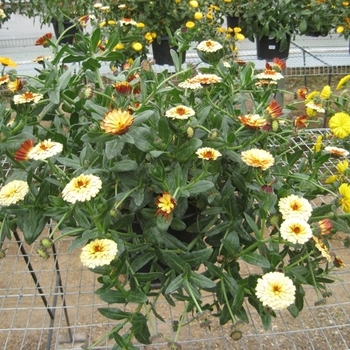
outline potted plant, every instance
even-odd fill
[[[349,12],[350,6],[349,2],[337,0],[335,5],[334,8],[335,13],[334,22],[334,27],[336,28],[336,32],[341,36],[347,39],[350,37],[350,19]],[[350,45],[349,47],[349,53],[350,51]]]
[[[335,2],[330,0],[324,1],[311,0],[311,1],[306,0],[298,3],[300,3],[302,9],[298,12],[299,18],[299,22],[298,33],[302,35],[317,36],[327,36],[335,27],[335,20],[337,16],[335,8]]]
[[[72,254],[80,254],[82,264],[98,275],[99,289],[95,292],[108,304],[98,312],[115,321],[115,326],[101,336],[116,343],[115,347],[134,350],[138,343],[150,344],[155,333],[150,325],[153,316],[163,320],[157,302],[162,296],[172,307],[179,300],[187,305],[174,324],[176,335],[164,334],[170,347],[179,348],[179,334],[183,325],[189,321],[210,328],[211,318],[217,317],[221,324],[232,323],[231,338],[238,339],[242,336],[237,321],[249,322],[245,302],[252,304],[267,330],[277,310],[286,309],[295,317],[302,311],[305,296],[304,285],[313,286],[321,303],[329,293],[326,285],[332,282],[331,271],[343,264],[340,257],[332,258],[327,247],[328,239],[339,230],[349,233],[350,189],[345,176],[330,184],[322,166],[332,155],[320,146],[320,141],[305,154],[296,143],[295,136],[304,137],[299,123],[291,117],[288,106],[280,106],[274,99],[285,63],[277,59],[262,72],[256,72],[253,64],[224,60],[222,45],[210,38],[198,44],[197,49],[209,64],[204,67],[180,67],[176,73],[156,72],[148,62],[137,59],[124,70],[103,72],[106,63],[113,66],[116,61],[123,62],[123,54],[114,50],[122,35],[119,25],[112,31],[96,22],[91,34],[78,34],[72,46],[61,47],[53,40],[47,40],[54,57],[38,59],[38,75],[27,77],[27,85],[18,88],[0,105],[1,151],[11,169],[0,181],[0,249],[14,229],[19,229],[27,243],[36,245],[38,254],[48,260],[53,244],[64,237],[71,237]],[[324,141],[340,147],[350,134],[349,95],[343,94],[340,101],[341,114],[335,113],[330,126],[335,136]],[[10,58],[0,57],[3,71],[0,81],[5,86],[11,83],[7,67],[16,65]],[[314,197],[331,195],[330,202],[315,208],[309,203]],[[40,234],[49,219],[55,226],[50,233]],[[327,87],[320,94],[320,99],[329,99],[330,91]],[[241,264],[248,264],[248,275],[240,270]],[[208,292],[215,295],[211,303],[205,297]],[[350,77],[344,77],[339,88],[348,83]],[[5,259],[6,251],[2,248],[1,255]],[[310,103],[315,94],[308,97]]]
[[[52,24],[54,28],[56,37],[58,37],[73,24],[72,19],[91,13],[93,1],[77,0],[73,1],[67,0],[36,0],[24,1],[20,0],[13,3],[13,7],[17,8],[20,14],[33,18],[38,18],[41,24]],[[72,28],[70,31],[66,31],[66,40],[71,41],[76,31]],[[79,24],[76,20],[74,23],[77,25]],[[62,43],[65,43],[63,39]]]
[[[1,0],[0,3],[0,30],[4,23],[10,19],[12,12],[13,14],[16,10],[5,1],[3,0]]]
[[[249,1],[240,1],[238,7],[242,14],[240,23],[243,31],[247,38],[257,42],[257,55],[259,59],[271,59],[274,57],[287,58],[289,53],[289,46],[291,38],[297,33],[300,21],[298,13],[300,12],[300,5],[298,1],[282,0],[264,1],[253,0]]]

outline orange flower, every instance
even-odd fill
[[[129,94],[132,92],[132,87],[130,83],[126,81],[121,81],[123,82],[118,82],[113,85],[117,93],[124,95]]]
[[[22,143],[20,147],[15,153],[14,159],[18,161],[24,161],[28,160],[28,155],[30,150],[34,148],[34,141],[32,138],[31,140],[27,140]]]
[[[42,45],[44,47],[48,47],[49,45],[49,41],[47,40],[51,40],[53,36],[53,34],[51,33],[46,33],[45,35],[36,40],[35,45],[38,46]]]
[[[7,85],[9,91],[14,92],[22,89],[23,87],[23,85],[21,79],[17,78],[13,81],[9,81],[8,83],[8,87]]]
[[[286,68],[286,63],[285,61],[281,59],[276,57],[275,59],[274,57],[272,64],[273,68],[277,68],[280,72],[281,71]]]
[[[134,120],[131,114],[127,111],[123,111],[120,109],[113,109],[105,114],[101,122],[101,129],[110,134],[115,135],[120,135],[126,133],[129,129]]]
[[[299,98],[306,99],[308,92],[308,88],[306,87],[302,87],[298,89],[295,92],[295,98]]]
[[[282,115],[283,114],[281,106],[278,104],[276,100],[272,100],[269,105],[266,109],[271,117],[274,118],[276,118]]]
[[[307,125],[308,117],[305,115],[301,115],[303,116],[299,116],[295,118],[294,122],[294,126],[297,128],[303,128],[307,127]]]

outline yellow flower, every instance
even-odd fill
[[[305,104],[311,101],[315,98],[319,96],[320,94],[320,92],[318,91],[314,91],[312,92],[306,96],[305,100]]]
[[[235,35],[235,39],[239,41],[243,41],[245,38],[245,36],[244,35],[240,33],[236,33]]]
[[[350,133],[350,115],[344,112],[339,112],[335,114],[330,118],[329,122],[329,126],[334,135],[339,138],[343,138],[347,137]]]
[[[327,184],[333,184],[336,180],[337,182],[338,176],[338,175],[332,175],[326,179],[325,182]]]
[[[313,237],[312,237],[315,243],[315,247],[320,251],[322,256],[329,262],[331,262],[332,261],[331,256],[327,247],[323,242],[321,242],[323,241],[315,236]]]
[[[321,99],[326,100],[330,98],[331,94],[331,89],[329,85],[325,85],[320,94]]]
[[[311,108],[307,107],[306,109],[306,113],[308,117],[315,117],[313,116],[317,115],[317,111]]]
[[[344,160],[343,161],[338,163],[336,167],[337,167],[338,174],[343,174],[348,168],[349,164],[347,160],[346,159]]]
[[[241,157],[244,163],[245,163],[249,166],[260,168],[263,170],[266,170],[271,167],[274,163],[274,159],[272,155],[268,152],[262,149],[250,149],[252,150],[248,150],[241,153]]]
[[[156,202],[155,202],[158,208],[156,215],[161,215],[167,218],[170,218],[170,215],[175,208],[177,204],[175,199],[172,197],[170,193],[166,192],[163,193],[163,194],[157,197]]]
[[[101,122],[101,129],[110,134],[115,135],[120,135],[126,133],[129,129],[134,120],[131,114],[127,111],[123,111],[120,109],[113,109],[105,114]]]
[[[338,190],[341,196],[339,200],[339,203],[344,212],[349,213],[350,211],[350,185],[348,184],[344,183],[342,184],[341,184]]]
[[[186,28],[190,29],[194,27],[195,27],[195,23],[192,21],[187,21],[185,25],[186,27]]]
[[[115,25],[117,23],[113,20],[107,20],[109,21],[104,21],[99,24],[99,25],[101,28],[105,26],[111,25]]]
[[[0,57],[0,63],[5,66],[13,67],[17,67],[17,63],[14,62],[14,61],[7,57]]]
[[[136,27],[140,28],[144,28],[145,26],[146,25],[142,22],[138,22],[136,25]]]
[[[322,135],[319,135],[317,138],[317,140],[314,146],[314,151],[317,153],[321,151],[322,147],[322,137],[323,139]]]
[[[343,26],[339,26],[336,28],[336,32],[339,34],[344,32],[344,27]]]
[[[195,12],[194,17],[195,20],[201,20],[203,17],[203,13],[201,12]]]
[[[144,38],[145,36],[146,41],[151,43],[153,41],[153,37],[151,33],[150,32],[146,32],[148,33],[145,33]]]
[[[133,42],[135,43],[132,43],[132,46],[133,50],[137,51],[137,52],[142,50],[143,47],[141,43],[137,42]]]
[[[336,90],[340,90],[350,79],[350,75],[348,75],[340,79],[337,85]]]
[[[94,268],[98,266],[108,265],[112,261],[113,261],[117,254],[118,250],[117,243],[111,240],[107,239],[96,239],[82,248],[82,253],[81,251],[80,259],[83,265],[89,268]]]
[[[198,8],[199,6],[198,2],[194,0],[190,0],[192,1],[189,1],[189,5],[193,8]]]
[[[125,45],[121,43],[119,43],[112,49],[117,50],[121,50],[125,48]]]

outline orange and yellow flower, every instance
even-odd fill
[[[102,120],[100,125],[102,130],[103,130],[107,133],[114,135],[119,135],[124,134],[127,132],[134,121],[134,117],[130,113],[129,111],[123,111],[120,109],[113,109],[105,114]]]

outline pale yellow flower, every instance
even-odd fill
[[[307,242],[313,236],[311,227],[304,219],[297,217],[291,217],[283,221],[281,225],[280,230],[281,237],[285,240],[294,244],[303,244]]]
[[[241,153],[241,157],[244,163],[245,163],[250,166],[258,168],[261,168],[262,170],[266,170],[271,167],[274,163],[274,159],[272,155],[268,152],[262,149],[251,149]]]
[[[343,174],[347,169],[348,171],[349,163],[346,159],[338,163],[336,167],[337,167],[338,174]]]
[[[215,74],[205,73],[207,74],[201,74],[201,73],[197,75],[190,79],[192,83],[199,83],[203,85],[208,85],[221,82],[222,80],[222,78]]]
[[[185,89],[189,89],[194,90],[203,88],[202,84],[198,83],[200,82],[193,81],[193,79],[189,78],[183,82],[179,83],[178,87]]]
[[[72,179],[65,187],[62,192],[62,198],[66,201],[73,204],[77,202],[83,202],[88,201],[92,198],[96,196],[102,187],[102,182],[100,178],[94,175],[88,175],[82,174],[77,177]]]
[[[13,180],[7,184],[2,187],[0,191],[0,206],[8,206],[12,204],[16,204],[19,201],[24,199],[26,195],[29,191],[29,187],[27,183],[27,182],[20,180]]]
[[[325,85],[320,94],[321,99],[326,100],[330,98],[331,94],[331,89],[329,85]]]
[[[132,42],[132,46],[133,50],[137,51],[137,52],[142,50],[143,49],[143,45],[142,44],[138,42],[134,42],[133,44]]]
[[[340,205],[344,212],[349,213],[350,211],[350,185],[345,183],[344,183],[340,185],[338,190],[340,195],[339,202]]]
[[[295,299],[295,295],[296,289],[291,279],[280,272],[269,272],[264,275],[258,279],[256,289],[256,295],[263,305],[263,306],[272,308],[274,310],[280,310],[285,309],[289,306],[294,303]]]
[[[197,157],[205,160],[215,160],[222,155],[220,152],[212,148],[206,147],[202,147],[204,148],[199,148],[196,152]]]
[[[165,116],[169,118],[176,119],[182,119],[182,120],[190,118],[190,117],[195,115],[195,111],[191,108],[183,105],[178,105],[166,111]]]
[[[36,103],[42,99],[43,97],[43,95],[38,93],[26,92],[26,93],[18,95],[13,96],[14,104],[20,104],[29,103],[31,102]]]
[[[267,119],[262,116],[261,116],[258,114],[250,114],[246,115],[243,115],[238,117],[238,118],[241,122],[244,125],[253,128],[261,128],[268,124],[268,123]]]
[[[62,152],[63,146],[61,143],[51,141],[51,139],[49,139],[43,141],[39,143],[31,149],[29,151],[27,156],[29,158],[27,159],[42,160],[52,157],[57,154],[61,152]]]
[[[118,252],[118,248],[117,243],[109,239],[96,239],[82,248],[82,251],[80,255],[80,259],[83,265],[89,268],[94,268],[100,266],[109,265],[116,257]]]
[[[340,79],[337,85],[336,90],[339,90],[344,87],[344,86],[350,79],[350,75],[346,75],[346,76]]]
[[[326,148],[325,146],[325,151],[329,152],[332,156],[337,157],[345,157],[350,154],[349,153],[348,151],[342,148],[337,147],[333,146],[327,146]]]
[[[313,239],[315,243],[315,247],[320,251],[322,256],[329,262],[331,262],[332,261],[330,253],[327,247],[322,241],[322,240],[315,236],[313,236],[312,239]]]
[[[319,113],[325,113],[325,110],[321,103],[316,103],[313,101],[311,101],[305,104],[306,107],[315,111]]]
[[[281,213],[283,219],[292,218],[300,218],[304,220],[308,220],[312,213],[312,207],[308,200],[293,194],[289,196],[281,198],[278,203],[279,210]]]
[[[212,40],[201,41],[197,46],[197,50],[205,52],[210,52],[208,53],[217,52],[219,49],[220,51],[223,47],[220,43]]]

